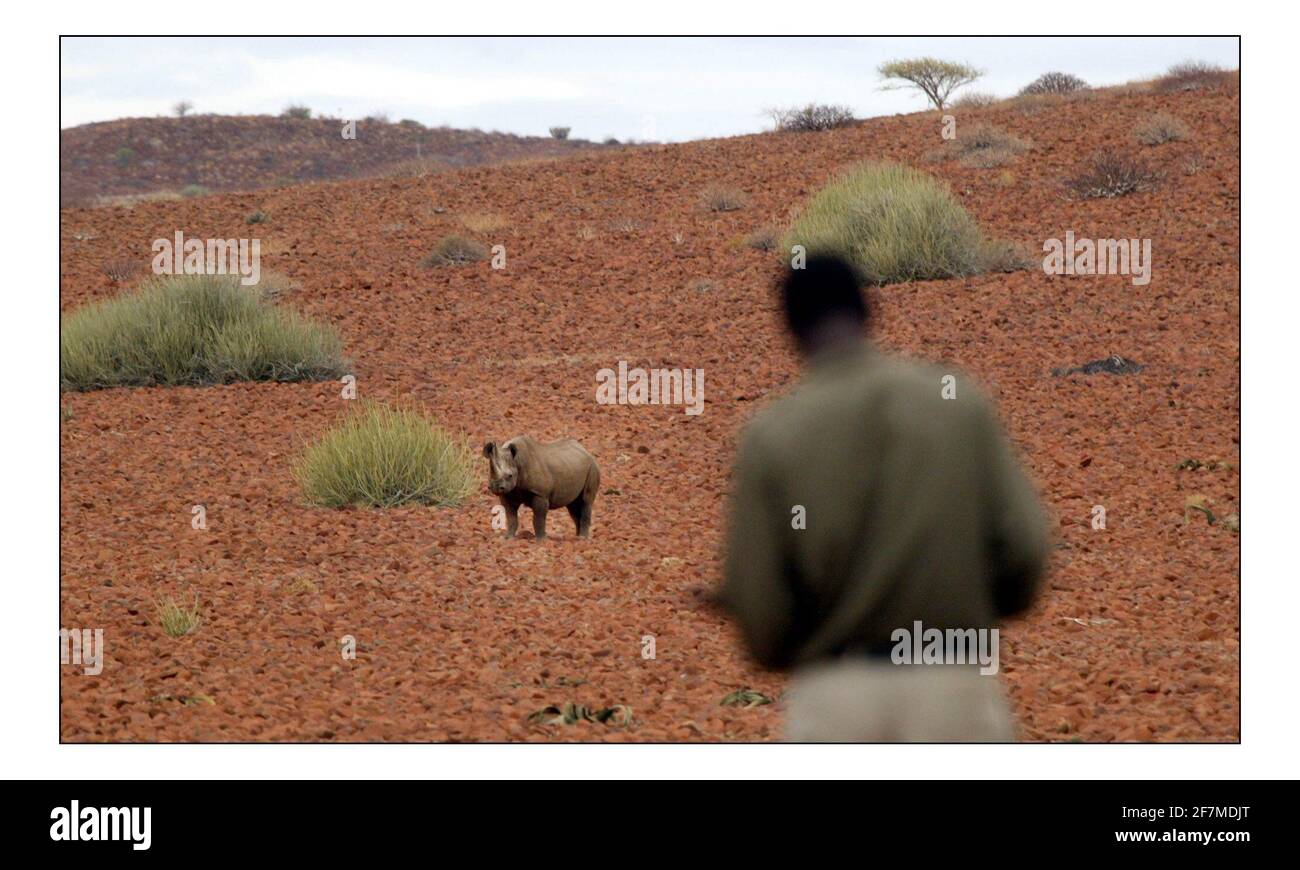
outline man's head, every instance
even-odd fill
[[[852,265],[837,256],[818,255],[808,258],[803,268],[788,268],[780,285],[781,296],[787,323],[801,351],[806,354],[814,353],[827,343],[843,341],[852,336],[860,337],[870,315],[861,288],[862,280]]]

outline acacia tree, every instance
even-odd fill
[[[951,93],[958,88],[975,81],[983,75],[983,71],[968,64],[945,61],[930,57],[891,61],[883,64],[877,70],[884,80],[901,80],[902,84],[883,85],[883,89],[895,89],[905,87],[914,87],[923,92],[936,109],[943,110]]]

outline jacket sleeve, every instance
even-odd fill
[[[790,517],[789,506],[780,504],[770,478],[771,462],[777,459],[762,447],[760,439],[752,431],[745,434],[733,472],[721,602],[736,620],[751,655],[764,667],[778,668],[788,663],[793,654],[791,634],[794,623],[794,595],[785,575],[785,532]]]
[[[988,494],[988,517],[987,530],[993,602],[1000,616],[1011,616],[1028,609],[1037,594],[1049,553],[1049,539],[1045,516],[1038,497],[1015,455],[1013,447],[990,409],[986,406],[983,416]]]

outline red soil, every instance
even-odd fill
[[[409,176],[480,164],[557,157],[600,146],[586,140],[563,140],[441,127],[428,128],[416,123],[357,119],[354,140],[342,139],[343,120],[328,118],[297,119],[266,116],[195,115],[183,118],[136,118],[83,125],[60,131],[60,205],[90,204],[95,198],[176,192],[193,183],[215,191],[241,191],[306,182],[387,175]]]
[[[263,264],[297,279],[288,302],[342,330],[363,397],[417,400],[475,442],[521,434],[578,437],[602,462],[593,540],[578,541],[561,511],[549,542],[507,541],[491,527],[487,486],[461,509],[323,510],[304,507],[289,472],[295,449],[347,411],[336,384],[246,384],[204,389],[131,389],[64,395],[61,446],[61,625],[105,629],[106,659],[99,677],[63,667],[61,737],[68,741],[593,741],[758,741],[780,736],[780,705],[738,710],[718,701],[742,685],[779,697],[784,678],[751,667],[726,621],[703,604],[702,592],[716,583],[730,460],[738,430],[757,408],[797,378],[797,364],[781,333],[770,291],[774,256],[738,244],[754,228],[782,224],[837,168],[871,157],[922,165],[946,179],[990,234],[1039,248],[1046,237],[1152,238],[1155,266],[1150,285],[1135,288],[1127,277],[1049,277],[1040,270],[887,287],[873,295],[883,348],[961,366],[993,395],[1053,514],[1059,539],[1042,601],[1003,631],[1003,678],[1029,741],[1233,741],[1239,738],[1239,538],[1183,505],[1196,492],[1221,516],[1239,511],[1239,94],[1233,89],[1166,95],[1124,92],[971,112],[1035,143],[1003,171],[924,162],[940,140],[937,114],[898,115],[823,134],[771,134],[453,172],[421,179],[358,181],[118,208],[62,211],[62,310],[118,292],[99,272],[104,262],[131,255],[145,265],[154,237],[247,235],[246,214],[266,207]],[[1097,147],[1130,144],[1134,125],[1155,109],[1175,114],[1193,129],[1191,140],[1142,150],[1167,176],[1155,190],[1109,201],[1066,202],[1060,185]],[[699,417],[672,406],[597,406],[594,372],[623,358],[629,365],[704,368],[707,404]],[[482,238],[507,245],[508,267],[420,268],[420,257],[468,213],[500,214],[504,226]],[[633,708],[631,727],[530,725],[528,713],[563,702]],[[152,614],[156,598],[199,594],[205,621],[193,636],[168,638]],[[1049,371],[1116,353],[1146,365],[1138,375],[1053,377]],[[748,207],[719,215],[700,208],[699,191],[716,182],[747,191]],[[1178,471],[1180,461],[1214,457],[1234,468]],[[190,507],[207,505],[208,530],[191,530]],[[357,659],[341,659],[340,637],[356,637]],[[1095,504],[1107,508],[1107,529],[1090,527]],[[642,659],[642,636],[656,637],[657,659]],[[203,695],[214,703],[185,705],[174,699]]]

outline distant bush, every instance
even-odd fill
[[[990,168],[1003,165],[1028,148],[1028,143],[1016,136],[991,125],[983,124],[971,124],[958,127],[957,138],[945,141],[943,145],[929,155],[933,159],[941,161],[956,161],[973,168]]]
[[[603,140],[603,144],[609,146],[616,146],[621,144],[619,140],[615,137],[610,136]]]
[[[835,179],[814,196],[793,223],[781,244],[784,251],[801,244],[809,255],[824,253],[841,255],[855,263],[867,281],[879,285],[916,280],[940,279],[1022,267],[1025,263],[1007,245],[989,240],[944,183],[918,170],[890,163],[866,163]]]
[[[296,381],[332,379],[348,372],[339,336],[332,327],[307,320],[292,310],[272,306],[255,290],[242,286],[235,275],[183,275],[155,277],[137,292],[86,306],[63,316],[60,325],[60,387],[68,391],[130,386],[218,384],[239,381]]]
[[[1160,180],[1160,175],[1140,160],[1120,152],[1111,150],[1096,153],[1089,160],[1083,171],[1066,181],[1066,189],[1075,199],[1113,198],[1149,189]]]
[[[1190,91],[1220,87],[1230,82],[1233,77],[1233,73],[1215,65],[1200,61],[1187,61],[1171,66],[1165,74],[1154,82],[1154,89],[1159,92]]]
[[[810,103],[802,107],[786,109],[770,109],[767,113],[773,120],[776,130],[787,132],[812,132],[828,130],[853,124],[856,120],[851,110],[847,107],[836,105],[823,105]]]
[[[758,250],[766,251],[775,249],[778,239],[778,235],[776,231],[770,228],[764,227],[756,230],[745,237],[744,244],[748,247]]]
[[[406,504],[452,506],[459,505],[478,488],[474,452],[462,441],[452,437],[428,415],[410,407],[392,407],[365,401],[337,426],[303,449],[292,470],[308,504],[333,508],[358,505],[386,508]]]
[[[438,242],[432,251],[421,260],[421,266],[430,267],[465,264],[488,259],[489,251],[485,245],[463,236],[453,234],[445,237]]]
[[[172,108],[173,113],[178,117],[184,117],[192,110],[193,104],[189,101],[183,100],[174,104]]]
[[[1176,141],[1182,141],[1190,136],[1190,131],[1184,123],[1175,117],[1164,113],[1156,113],[1149,116],[1137,125],[1134,131],[1135,137],[1139,143],[1150,146]]]
[[[391,123],[390,116],[385,112],[381,111],[372,113],[366,116],[363,120],[370,123],[377,124],[387,124]]]
[[[128,257],[119,257],[104,264],[102,268],[103,274],[113,282],[125,282],[141,273],[143,267],[141,261]]]
[[[180,189],[180,195],[185,198],[192,198],[209,195],[210,191],[209,188],[198,184],[190,184]]]
[[[996,96],[987,92],[971,92],[958,97],[952,104],[952,108],[968,110],[987,108],[1002,101]]]
[[[952,92],[958,88],[975,81],[983,75],[983,71],[969,64],[945,61],[931,57],[921,57],[912,59],[891,61],[880,65],[877,72],[885,80],[900,80],[907,85],[885,85],[886,89],[911,86],[922,92],[936,109],[941,110],[945,107]]]
[[[743,208],[750,202],[746,193],[738,188],[717,184],[707,186],[701,193],[700,200],[705,207],[714,212],[726,212],[738,210]]]
[[[118,148],[114,154],[114,162],[120,167],[124,168],[135,162],[137,155],[133,148],[124,146]]]
[[[312,111],[309,107],[299,104],[291,104],[284,109],[281,114],[281,118],[306,119],[312,118]]]
[[[571,131],[571,127],[563,127],[558,126],[549,128],[549,133],[552,138],[559,140],[567,140]]]
[[[263,211],[259,210],[249,214],[246,219],[246,223],[250,225],[264,223],[270,220],[270,216]]]
[[[1026,96],[1048,94],[1065,94],[1087,89],[1089,84],[1077,76],[1061,72],[1049,72],[1044,74],[1019,91],[1019,96]]]

